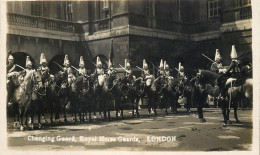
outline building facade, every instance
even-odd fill
[[[30,55],[37,66],[39,63],[40,53],[44,52],[49,62],[55,61],[62,63],[64,55],[68,54],[73,65],[77,67],[80,55],[83,55],[88,67],[93,69],[96,56],[100,56],[104,63],[108,59],[112,50],[113,62],[116,68],[124,64],[124,59],[127,58],[131,61],[132,66],[142,66],[142,59],[147,59],[149,66],[158,66],[161,59],[166,59],[171,68],[175,68],[180,61],[187,70],[198,68],[209,68],[211,62],[201,56],[202,52],[213,59],[215,54],[215,50],[219,49],[224,59],[224,64],[228,64],[230,60],[231,45],[236,45],[238,55],[252,50],[252,31],[251,20],[252,16],[251,5],[251,0],[138,0],[140,1],[126,0],[117,1],[109,0],[96,0],[94,1],[11,1],[7,2],[7,17],[8,23],[7,46],[7,50],[11,50],[19,55]],[[25,60],[19,64],[25,63]]]

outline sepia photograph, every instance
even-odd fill
[[[39,0],[35,1],[4,1],[5,13],[3,18],[7,32],[3,33],[5,39],[1,46],[5,46],[1,56],[5,65],[6,72],[1,72],[6,87],[2,90],[5,98],[0,109],[5,109],[2,118],[6,120],[1,126],[5,128],[6,135],[0,138],[6,139],[7,147],[9,151],[72,151],[132,151],[129,153],[166,152],[188,152],[231,153],[236,150],[255,154],[254,144],[259,146],[259,105],[259,100],[253,100],[253,85],[258,87],[258,81],[253,80],[253,69],[258,62],[254,61],[255,51],[252,45],[253,39],[252,4],[251,0],[98,0],[46,1]]]

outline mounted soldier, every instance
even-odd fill
[[[161,59],[158,72],[157,73],[157,77],[164,77],[165,75],[164,64],[163,59]]]
[[[153,113],[153,109],[155,109],[156,104],[153,104],[153,100],[154,98],[153,93],[151,88],[154,76],[153,78],[152,74],[151,76],[148,68],[148,64],[147,64],[145,59],[143,59],[143,65],[142,74],[143,82],[145,82],[144,94],[148,95],[147,96],[148,102],[148,114]],[[155,114],[157,114],[156,112],[155,110]]]
[[[42,65],[38,68],[38,72],[39,70],[42,76],[42,80],[44,81],[42,81],[45,86],[46,86],[50,85],[47,83],[50,81],[48,81],[50,77],[50,72],[49,74],[50,70],[48,66],[47,67],[48,62],[47,61],[44,53],[41,53],[40,60],[40,65]]]
[[[72,68],[70,66],[70,62],[68,56],[69,55],[65,55],[64,61],[63,66],[64,64],[63,71],[67,76],[68,78],[67,77],[68,82],[67,80],[68,84],[68,88],[70,86],[73,81],[74,79],[75,81],[75,77],[74,77]]]
[[[228,85],[229,85],[234,82],[232,81],[238,81],[236,82],[240,83],[242,79],[241,76],[241,64],[239,60],[238,59],[236,50],[234,45],[232,45],[231,55],[231,59],[232,59],[230,64],[228,68],[223,71],[223,75],[218,79],[218,84],[221,90],[220,93],[219,99],[223,99],[226,100],[227,98],[227,93]]]
[[[19,83],[22,83],[23,82],[23,78],[30,72],[33,70],[34,70],[32,64],[32,63],[29,56],[27,56],[26,59],[26,67],[22,72],[21,70],[21,75],[23,76],[20,76]]]
[[[7,94],[8,92],[7,102],[11,102],[11,100],[13,97],[13,90],[15,86],[17,86],[18,83],[15,83],[13,80],[14,77],[15,79],[18,75],[18,68],[14,62],[14,58],[10,50],[8,53],[8,57],[7,72]]]
[[[76,75],[77,77],[80,76],[85,76],[83,77],[88,78],[90,73],[90,71],[85,68],[85,63],[83,59],[83,56],[80,56],[79,67]]]
[[[108,65],[108,69],[107,74],[110,76],[116,75],[116,71],[113,66],[111,61],[109,59]]]
[[[218,49],[216,49],[215,58],[215,62],[213,62],[210,68],[210,71],[218,73],[223,73],[224,70],[223,67],[221,60],[222,62],[222,58]]]

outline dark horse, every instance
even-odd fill
[[[191,101],[194,103],[192,104],[197,106],[198,114],[199,118],[201,122],[206,122],[206,121],[203,115],[203,111],[202,109],[206,101],[208,94],[213,94],[213,90],[212,85],[215,85],[217,77],[218,79],[219,77],[219,75],[215,73],[211,72],[209,72],[210,74],[202,70],[201,73],[202,74],[199,74],[195,77],[190,80],[189,82],[191,82],[193,86],[192,91]]]
[[[56,108],[59,108],[55,110],[60,111],[60,109],[60,107],[63,111],[64,117],[64,122],[67,122],[66,111],[66,105],[68,104],[69,100],[69,88],[67,74],[61,71],[59,71],[59,72],[55,74],[55,83],[57,84],[54,86],[58,88],[57,97],[59,101],[59,106]],[[60,119],[59,113],[56,113],[55,119]]]
[[[142,79],[141,78],[135,79],[135,77],[133,76],[131,77],[124,77],[122,80],[122,88],[121,88],[123,95],[122,95],[123,100],[121,101],[125,102],[130,101],[132,110],[132,117],[135,117],[135,111],[137,117],[140,117],[138,106],[139,101],[140,101],[144,94],[144,83],[142,83]]]
[[[94,94],[93,87],[93,81],[91,77],[79,76],[78,76],[75,81],[76,93],[76,101],[79,102],[72,107],[74,107],[73,110],[75,114],[75,120],[76,118],[76,114],[79,113],[79,116],[80,122],[85,122],[85,115],[87,120],[87,113],[89,113],[89,119],[91,122],[91,115],[93,99],[93,92]]]
[[[169,104],[171,101],[173,96],[172,95],[172,91],[173,81],[172,83],[173,77],[169,76],[161,76],[154,80],[152,87],[154,90],[154,94],[156,95],[155,100],[156,98],[155,102],[158,102],[161,109],[165,108],[165,113],[167,116],[168,112]]]

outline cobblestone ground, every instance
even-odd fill
[[[204,108],[204,115],[207,122],[201,124],[198,118],[196,109],[191,109],[192,113],[188,113],[183,109],[179,109],[177,114],[173,114],[165,115],[162,110],[158,110],[159,114],[157,116],[149,115],[148,116],[147,109],[140,110],[141,116],[140,118],[131,118],[132,115],[130,110],[124,111],[126,118],[117,120],[115,118],[115,112],[111,112],[112,121],[103,121],[99,118],[98,118],[92,122],[88,122],[77,124],[73,124],[73,118],[69,116],[69,122],[65,124],[61,118],[61,123],[57,123],[53,125],[44,124],[42,129],[29,130],[21,131],[17,128],[13,128],[11,119],[8,120],[8,148],[14,150],[57,150],[112,150],[139,151],[218,151],[241,150],[251,150],[252,138],[252,110],[238,110],[238,114],[241,124],[235,123],[232,110],[230,114],[230,120],[234,122],[226,127],[222,127],[223,119],[221,110],[217,108]],[[47,141],[42,140],[47,137]]]

